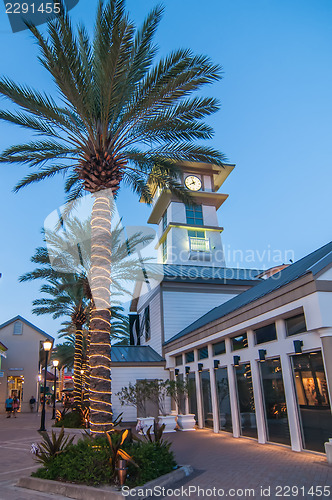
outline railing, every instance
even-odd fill
[[[190,250],[192,251],[209,252],[210,250],[210,240],[207,238],[193,237],[189,237],[190,246]]]

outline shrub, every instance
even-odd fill
[[[75,444],[70,445],[65,452],[58,455],[48,462],[46,466],[37,470],[32,475],[39,478],[92,485],[115,483],[110,460],[112,453],[107,437],[101,436],[94,438],[82,438]],[[161,443],[147,441],[131,442],[127,440],[122,444],[122,449],[129,454],[138,466],[128,463],[128,475],[126,484],[130,486],[141,485],[173,470],[176,465],[173,454],[170,450],[170,444],[165,442]],[[119,445],[122,439],[122,432],[114,436],[115,442],[120,439]]]
[[[109,464],[110,452],[109,446],[106,439],[102,438],[97,438],[93,440],[81,439],[75,445],[71,445],[66,452],[56,457],[48,464],[47,468],[38,469],[33,475],[40,478],[78,483],[83,483],[89,485],[96,485],[104,483],[110,483],[112,478],[112,471]]]
[[[129,462],[128,467],[128,479],[126,483],[132,486],[136,485],[139,486],[170,472],[176,467],[176,462],[173,453],[170,449],[170,444],[166,443],[160,444],[156,442],[142,442],[138,443],[134,443],[125,447],[127,452],[131,455],[139,467],[140,468],[135,468]]]
[[[73,428],[77,428],[84,427],[82,420],[82,415],[80,411],[75,410],[68,413],[65,413],[61,420],[57,421],[54,426],[57,427]]]

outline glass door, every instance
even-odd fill
[[[265,413],[268,436],[268,441],[289,445],[291,445],[286,403],[280,358],[272,359],[260,363],[260,367],[263,390]]]
[[[254,394],[253,392],[252,377],[250,363],[246,363],[235,367],[237,385],[238,401],[240,417],[240,422],[241,434],[244,436],[257,438],[257,428],[255,410]]]
[[[324,443],[328,441],[332,434],[332,417],[322,356],[321,351],[292,356],[294,373],[294,377],[303,436],[304,448],[315,451],[324,452]]]
[[[232,423],[230,401],[227,368],[223,367],[215,370],[216,385],[217,395],[219,414],[219,429],[229,432],[232,432]]]
[[[204,427],[213,428],[213,419],[212,404],[211,395],[210,378],[210,374],[208,370],[206,370],[201,372],[201,381],[202,401],[203,419],[203,423]]]
[[[197,410],[196,385],[195,374],[194,372],[190,372],[188,375],[188,397],[189,409],[189,413],[195,415],[195,418],[196,424],[198,423]]]

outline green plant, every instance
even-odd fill
[[[159,415],[166,415],[165,399],[167,394],[168,381],[166,381],[159,379],[147,381],[147,388],[146,397],[152,402],[158,405]]]
[[[188,395],[189,390],[188,381],[186,380],[182,380],[177,378],[174,380],[167,380],[166,383],[166,389],[167,395],[171,397],[176,404],[178,409],[182,408],[181,407],[181,404],[184,398]]]
[[[148,394],[149,394],[148,390],[149,388],[147,380],[139,380],[134,384],[129,383],[129,386],[123,388],[116,394],[119,399],[121,406],[132,406],[136,408],[139,416],[142,417],[146,416],[145,413],[145,404]]]
[[[116,472],[116,467],[119,457],[131,463],[136,467],[138,467],[136,463],[133,459],[122,447],[122,446],[127,438],[129,433],[128,429],[121,431],[105,432],[111,451],[111,455],[109,460],[112,470],[114,476]]]
[[[71,445],[66,453],[57,456],[44,467],[37,470],[32,475],[39,478],[80,483],[91,485],[108,484],[112,482],[113,473],[109,464],[110,450],[106,438],[102,437],[98,437],[92,440],[80,439],[75,445]]]
[[[148,428],[147,432],[142,431],[144,439],[148,442],[153,442],[161,444],[166,443],[162,438],[165,427],[165,423],[160,426],[154,420],[153,429],[153,438],[151,434],[152,425]],[[135,440],[137,441],[141,441],[141,439],[136,436],[135,435]]]
[[[67,451],[69,447],[72,443],[74,439],[74,437],[65,436],[64,432],[64,428],[62,428],[58,436],[53,430],[50,438],[47,432],[40,432],[44,441],[38,444],[38,449],[35,460],[47,466],[53,461],[55,457]]]
[[[65,414],[61,419],[62,420],[57,420],[55,424],[55,427],[76,428],[85,427],[83,420],[83,415],[81,411],[77,410],[73,410]]]
[[[131,455],[139,467],[135,469],[129,462],[128,469],[128,475],[127,484],[134,486],[145,484],[145,483],[170,472],[176,467],[176,462],[173,453],[170,449],[170,443],[144,442],[134,443],[125,448]]]

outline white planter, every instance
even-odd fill
[[[183,431],[190,431],[195,430],[196,421],[195,420],[195,415],[193,414],[184,414],[186,415],[179,414],[178,417],[177,422],[182,432]]]
[[[155,421],[154,417],[138,417],[137,419],[137,423],[136,430],[140,433],[144,432],[145,434],[147,430],[148,430],[151,425],[152,427],[152,433],[153,431],[154,421]]]
[[[158,422],[160,426],[164,424],[165,424],[164,434],[165,433],[175,432],[176,422],[176,415],[168,415],[166,416],[159,416],[159,418]]]

